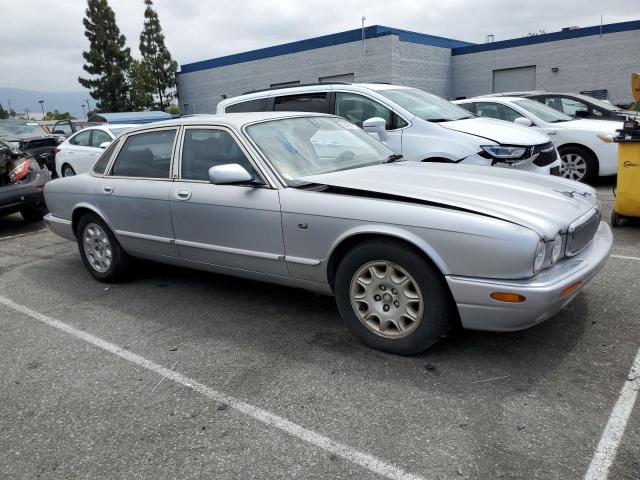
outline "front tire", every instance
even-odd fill
[[[61,173],[62,177],[67,177],[76,175],[75,171],[71,165],[65,163],[62,167],[61,169]]]
[[[81,257],[86,268],[98,281],[109,283],[114,283],[123,279],[126,275],[128,269],[129,257],[119,244],[115,236],[103,220],[95,214],[85,214],[79,221],[77,229],[77,241]]]
[[[358,245],[348,252],[338,266],[335,281],[336,302],[340,313],[350,331],[364,343],[372,348],[393,354],[410,355],[424,351],[445,335],[452,324],[453,307],[450,293],[441,273],[422,255],[401,242],[385,240],[371,240]]]
[[[570,146],[559,149],[561,160],[560,175],[565,178],[580,182],[587,183],[593,182],[598,174],[598,162],[596,158],[591,152],[584,148],[577,146]]]

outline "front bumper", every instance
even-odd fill
[[[576,297],[578,293],[598,272],[604,265],[609,255],[614,240],[610,227],[602,221],[593,239],[584,250],[574,257],[564,259],[554,266],[529,279],[521,280],[499,280],[452,276],[446,277],[449,286],[457,305],[463,327],[476,330],[505,331],[513,331],[525,329],[537,324],[555,315]],[[508,292],[524,296],[526,301],[519,303],[508,303],[495,300],[489,296],[494,292]],[[560,292],[580,281],[580,288],[561,298]]]

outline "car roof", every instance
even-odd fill
[[[519,100],[531,100],[527,98],[520,96],[499,96],[494,97],[484,96],[478,96],[480,97],[475,97],[464,99],[454,101],[454,103],[459,103],[482,102],[492,102],[490,101],[499,102],[509,102]]]
[[[180,118],[138,125],[126,134],[134,132],[163,127],[198,125],[207,125],[226,126],[232,128],[239,129],[248,124],[259,122],[265,120],[269,120],[304,117],[334,117],[336,116],[320,113],[298,112],[247,112],[245,113],[228,113],[219,115],[213,114],[197,114],[180,117]]]

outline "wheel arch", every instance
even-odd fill
[[[439,271],[443,276],[449,273],[449,271],[445,261],[428,242],[412,233],[395,227],[387,226],[375,229],[363,228],[355,229],[346,233],[337,240],[332,247],[326,263],[327,267],[327,278],[329,283],[333,289],[338,266],[346,254],[357,245],[369,240],[378,239],[385,239],[398,242],[403,243],[421,255]]]
[[[557,147],[557,149],[561,156],[562,156],[561,150],[564,149],[573,147],[574,148],[579,148],[584,150],[591,154],[595,160],[597,168],[596,172],[596,176],[599,174],[600,166],[599,158],[595,152],[590,148],[584,144],[576,143],[569,142],[564,144]]]
[[[72,217],[71,222],[72,230],[77,238],[77,232],[78,224],[83,215],[87,213],[92,213],[96,215],[102,219],[113,232],[110,222],[106,218],[95,206],[88,203],[80,203],[74,207],[72,213]]]

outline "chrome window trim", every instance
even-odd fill
[[[182,161],[184,145],[184,141],[187,130],[222,130],[228,132],[241,150],[245,157],[266,182],[269,189],[277,189],[276,185],[260,163],[256,161],[254,157],[245,144],[242,137],[246,137],[246,135],[238,135],[235,129],[227,126],[219,125],[196,125],[190,124],[183,127],[178,155],[175,160],[177,166],[173,178],[177,181],[182,182],[211,183],[205,180],[189,179],[182,178]]]

